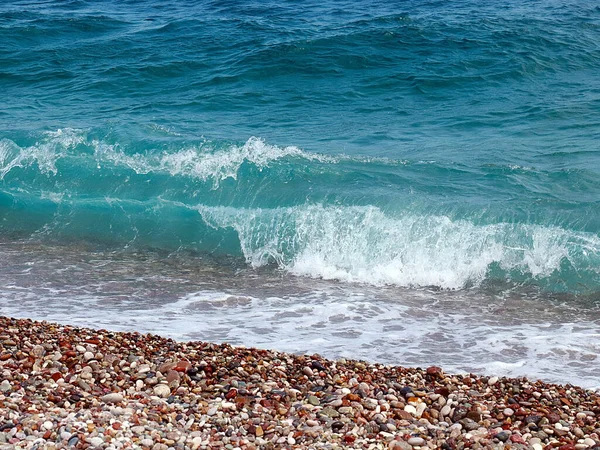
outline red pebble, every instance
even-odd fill
[[[347,434],[344,437],[344,439],[345,443],[349,444],[353,443],[356,439],[356,437],[355,435]]]
[[[512,434],[510,437],[511,442],[516,443],[522,444],[526,444],[526,441],[520,435],[516,434]]]
[[[190,362],[185,360],[180,360],[182,361],[179,361],[174,369],[175,370],[179,372],[187,372],[190,368],[191,370],[192,366]]]
[[[237,395],[237,389],[233,388],[231,389],[230,389],[226,395],[226,399],[229,400],[236,397]]]
[[[112,424],[112,428],[116,430],[119,430],[121,427],[121,423],[119,422],[115,422]]]
[[[12,356],[13,355],[9,353],[5,353],[1,355],[0,356],[0,361],[5,361],[11,358]]]
[[[63,375],[59,372],[58,371],[51,374],[51,378],[55,381],[57,381],[62,378],[63,378]]]
[[[176,370],[170,370],[167,374],[166,379],[168,383],[172,383],[171,382],[180,380],[180,376],[178,371]]]
[[[436,376],[441,376],[443,372],[441,368],[437,366],[431,366],[426,369],[426,373],[429,375]]]
[[[261,406],[262,406],[266,408],[272,408],[273,406],[273,402],[267,399],[261,399],[260,402]]]

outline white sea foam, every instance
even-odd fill
[[[184,174],[193,176],[205,180],[212,178],[216,185],[227,178],[236,178],[238,171],[243,163],[247,162],[252,164],[261,170],[269,166],[272,162],[284,158],[300,158],[305,160],[327,162],[334,162],[334,159],[326,156],[305,152],[294,146],[284,147],[279,147],[267,144],[260,138],[252,137],[242,146],[232,146],[226,149],[205,153],[201,153],[195,148],[171,154],[167,153],[163,154],[160,160],[160,167],[167,170],[173,175]]]
[[[448,217],[407,214],[396,217],[387,215],[375,206],[341,207],[337,206],[307,205],[295,207],[270,209],[242,209],[200,206],[198,210],[206,223],[216,228],[232,228],[237,232],[243,253],[249,264],[257,267],[273,262],[293,274],[320,278],[380,285],[390,284],[402,286],[436,286],[448,289],[460,289],[470,285],[478,285],[485,279],[491,264],[495,263],[505,271],[517,270],[536,278],[547,277],[559,270],[564,259],[573,260],[584,244],[596,258],[600,253],[600,240],[597,236],[537,225],[509,224],[476,225],[466,220],[452,220]]]
[[[252,137],[242,146],[231,145],[226,148],[215,150],[208,145],[189,147],[176,152],[163,152],[155,154],[126,154],[118,144],[109,144],[95,140],[93,144],[98,165],[108,162],[117,165],[126,166],[138,173],[161,172],[167,172],[174,176],[186,176],[206,181],[211,179],[215,188],[224,180],[228,178],[237,179],[239,168],[245,163],[249,163],[262,170],[274,162],[283,158],[299,158],[310,161],[328,162],[332,163],[337,162],[335,158],[303,151],[294,146],[282,147],[267,144],[260,138]]]
[[[142,153],[131,153],[119,143],[112,143],[97,139],[88,140],[86,130],[66,128],[44,132],[42,138],[32,146],[21,147],[9,139],[0,140],[0,179],[16,167],[26,167],[36,163],[42,173],[57,175],[56,160],[66,156],[81,143],[93,150],[96,164],[98,168],[106,166],[129,168],[137,173],[166,172],[173,176],[186,176],[206,181],[211,179],[216,189],[223,180],[228,178],[237,179],[239,168],[245,163],[249,163],[262,170],[278,160],[285,158],[297,158],[309,161],[332,163],[338,162],[339,158],[304,151],[294,146],[281,147],[268,144],[261,138],[251,137],[242,145],[230,145],[224,148],[215,148],[209,143],[186,147],[174,152],[162,151],[150,151]]]
[[[49,131],[44,133],[44,137],[34,145],[22,148],[12,141],[7,139],[0,141],[0,179],[2,179],[13,169],[19,167],[27,167],[36,163],[41,173],[56,175],[57,171],[56,162],[66,151],[75,147],[80,144],[85,142],[85,133],[80,130],[66,128],[55,131]]]

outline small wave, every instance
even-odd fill
[[[238,209],[222,207],[199,207],[198,211],[207,224],[216,228],[233,228],[238,235],[243,253],[248,263],[256,267],[274,262],[283,269],[293,274],[320,278],[379,285],[420,286],[435,286],[447,289],[459,289],[480,285],[489,278],[493,267],[497,266],[505,278],[515,277],[532,281],[547,281],[556,275],[560,278],[565,265],[581,270],[595,270],[600,260],[600,239],[595,235],[573,232],[559,228],[536,225],[502,223],[489,225],[477,225],[464,220],[453,220],[444,216],[405,215],[401,217],[390,217],[375,206],[356,207],[306,206],[272,209]]]
[[[0,179],[4,178],[11,170],[18,167],[22,168],[36,165],[43,174],[57,175],[56,163],[59,159],[71,156],[78,157],[87,152],[93,152],[96,167],[101,168],[106,165],[130,169],[139,174],[155,172],[169,174],[173,176],[185,176],[204,181],[212,180],[215,189],[223,181],[228,178],[236,179],[240,167],[246,162],[262,170],[277,160],[288,158],[334,164],[345,157],[334,157],[304,151],[294,146],[281,147],[269,144],[259,137],[251,137],[242,145],[226,145],[216,146],[210,143],[188,146],[175,151],[161,151],[154,148],[144,152],[130,152],[123,144],[107,142],[101,139],[88,140],[87,131],[67,128],[43,133],[41,139],[33,145],[21,147],[9,139],[0,140]],[[84,146],[87,150],[82,152],[78,145]]]

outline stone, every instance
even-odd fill
[[[431,366],[426,369],[426,373],[431,376],[438,377],[442,377],[443,375],[443,371],[440,367],[436,366]]]
[[[181,375],[180,377],[180,372],[179,372],[175,370],[169,370],[167,374],[166,375],[166,379],[168,383],[176,382],[180,381]]]
[[[388,448],[391,450],[412,450],[412,446],[405,441],[401,440],[392,440],[389,444]]]
[[[6,393],[12,389],[10,382],[7,380],[3,380],[0,384],[0,392]]]
[[[43,357],[46,353],[46,351],[42,345],[36,345],[32,348],[31,353],[32,355],[38,358],[39,358]]]
[[[449,416],[449,415],[451,412],[451,407],[447,404],[441,408],[440,413],[443,416]]]
[[[171,390],[167,385],[163,384],[159,384],[154,387],[153,391],[156,396],[163,398],[167,398],[171,395]]]
[[[418,415],[417,414],[417,411],[415,407],[412,405],[406,405],[403,410],[409,413],[414,416]]]
[[[113,404],[122,402],[124,398],[122,394],[118,393],[110,393],[101,397],[100,400],[105,403],[109,403]]]
[[[494,385],[498,382],[499,378],[500,377],[494,376],[489,378],[487,383],[488,383],[489,386],[493,386]]]
[[[97,436],[95,437],[94,437],[87,439],[87,442],[96,447],[101,446],[104,442],[105,441],[101,438]]]
[[[412,446],[421,446],[425,444],[425,440],[423,438],[419,437],[412,437],[407,440],[407,443]]]
[[[494,437],[502,442],[506,442],[510,437],[510,433],[506,431],[502,431],[498,433],[494,436]]]
[[[312,395],[311,394],[308,398],[308,403],[310,403],[312,405],[316,406],[320,405],[320,401],[319,400],[316,396]]]

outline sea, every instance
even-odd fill
[[[199,340],[415,367],[441,366],[448,372],[525,377],[598,389],[600,380],[600,5],[589,0],[402,0],[181,0],[8,0],[0,3],[0,314],[89,327],[155,333],[181,340]]]

